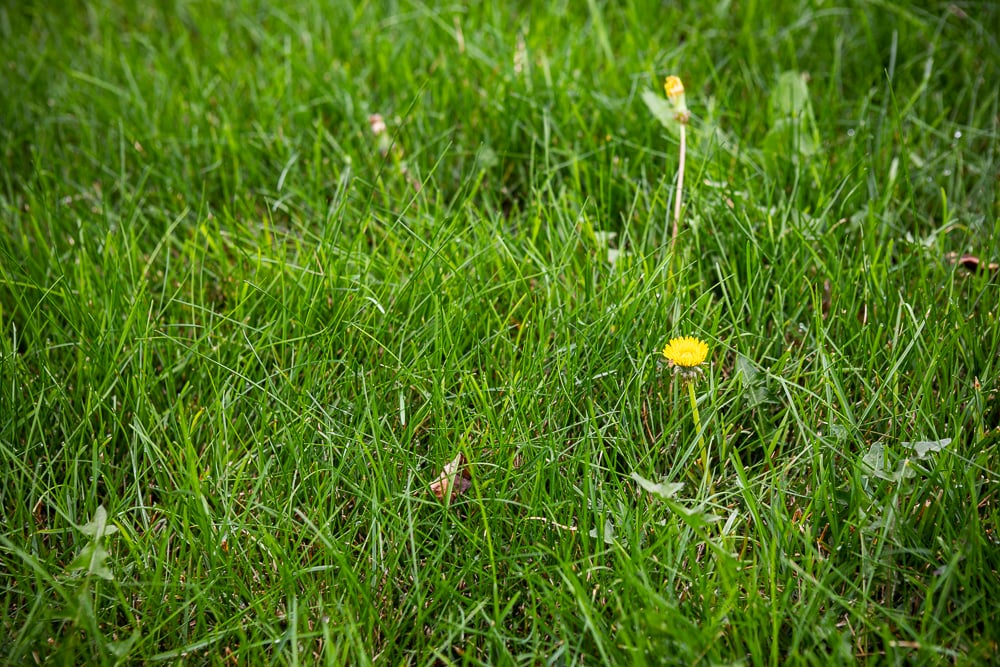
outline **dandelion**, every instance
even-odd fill
[[[672,338],[663,350],[663,355],[674,368],[676,373],[680,373],[687,379],[692,379],[702,373],[702,365],[707,358],[708,350],[707,343],[693,337]]]
[[[708,347],[707,343],[697,338],[685,336],[678,338],[671,339],[663,350],[662,354],[673,367],[675,374],[680,374],[688,388],[688,392],[695,428],[699,435],[699,444],[702,462],[707,479],[709,478],[707,450],[701,428],[700,418],[698,410],[694,386],[694,380],[703,373],[703,367],[708,355]]]
[[[669,100],[675,111],[675,119],[684,126],[690,120],[690,113],[686,107],[685,90],[682,82],[679,77],[672,75],[666,78],[664,85],[665,92]]]
[[[683,84],[679,77],[672,75],[666,78],[664,86],[667,96],[672,100],[679,98],[684,95],[684,89]]]

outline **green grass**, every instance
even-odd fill
[[[1000,652],[1000,446],[1000,276],[986,264],[999,261],[1000,14],[995,3],[655,3],[322,3],[0,3],[0,462],[1,663],[333,664],[986,664]],[[678,144],[641,101],[670,72],[683,77],[691,110],[684,220],[674,257],[669,250]],[[658,357],[667,340],[686,334],[708,341],[711,361],[696,387],[701,429],[695,428],[685,386]],[[471,486],[445,506],[429,490],[445,464],[462,452]],[[774,109],[791,72],[808,74],[802,120],[785,125]],[[684,484],[671,499],[648,493],[633,477]],[[966,270],[949,253],[975,255],[984,270]],[[698,436],[709,449],[711,479],[704,479]],[[389,130],[376,138],[368,116],[379,113]],[[921,440],[938,449],[919,456],[905,444]]]

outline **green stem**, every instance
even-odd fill
[[[695,427],[698,434],[698,439],[703,468],[708,478],[709,462],[707,449],[701,427],[700,417],[697,406],[693,379],[685,382],[688,388],[689,397],[692,410]]]

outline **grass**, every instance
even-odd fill
[[[233,2],[0,4],[0,388],[2,663],[151,664],[983,664],[997,659],[1000,324],[997,320],[1000,211],[997,194],[1000,144],[1000,15],[994,3],[728,3],[682,6],[649,2],[524,4]],[[682,233],[669,254],[678,143],[642,103],[670,72],[683,78],[691,111]],[[709,343],[709,364],[696,386],[698,429],[684,385],[658,357],[668,339],[691,334]],[[468,488],[441,504],[429,487],[459,453]],[[373,133],[372,113],[384,117],[386,134]]]

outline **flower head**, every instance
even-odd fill
[[[665,92],[675,112],[675,117],[679,123],[685,124],[689,121],[690,113],[686,105],[684,86],[680,78],[676,76],[672,75],[666,78],[664,85]]]
[[[680,78],[674,75],[671,75],[666,78],[664,86],[667,95],[672,101],[682,96],[685,92],[683,84]]]
[[[675,372],[679,372],[687,378],[691,378],[702,372],[701,366],[708,356],[708,346],[705,342],[693,337],[672,338],[663,350],[662,354],[670,363],[675,368]]]

